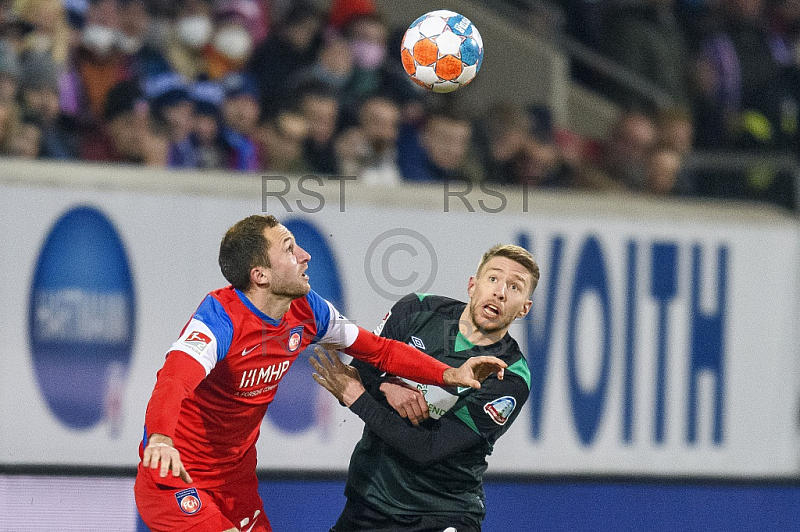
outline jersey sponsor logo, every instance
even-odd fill
[[[210,337],[203,333],[199,331],[192,331],[182,342],[182,343],[196,352],[201,353],[211,342]]]
[[[389,311],[384,317],[380,323],[377,326],[373,332],[376,335],[380,335],[386,323],[391,315],[391,311]]]
[[[249,349],[243,349],[242,354],[242,356],[245,356],[250,353],[257,348],[257,347],[262,344],[259,344]]]
[[[284,361],[265,367],[251,369],[243,372],[240,382],[239,388],[247,388],[279,381],[291,364],[289,360]]]
[[[247,391],[240,391],[235,393],[234,396],[238,397],[249,398],[255,397],[263,393],[265,393],[275,389],[278,387],[278,383],[270,385],[255,390]]]
[[[425,345],[423,341],[419,338],[414,336],[411,336],[411,345],[412,345],[418,349],[423,350],[425,349]]]
[[[288,345],[289,352],[294,352],[299,347],[301,343],[303,330],[303,325],[297,326],[291,329],[289,334]]]
[[[191,515],[196,513],[200,510],[202,503],[200,499],[196,488],[190,488],[177,492],[175,495],[178,505],[182,512]]]
[[[516,406],[516,400],[510,396],[503,396],[484,405],[483,410],[490,416],[493,421],[499,425],[504,425],[508,420],[510,416],[513,412]]]
[[[444,415],[455,405],[459,398],[459,396],[451,393],[447,390],[437,386],[422,384],[416,382],[405,378],[401,378],[405,383],[423,393],[425,400],[428,405],[429,414],[432,419],[439,419]]]

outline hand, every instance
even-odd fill
[[[170,470],[171,470],[174,477],[180,477],[185,483],[189,484],[193,482],[190,476],[184,467],[180,459],[179,451],[174,447],[173,440],[165,435],[156,433],[149,436],[148,443],[143,452],[142,466],[154,469],[160,468],[160,477],[165,478]]]
[[[342,403],[349,407],[365,392],[359,373],[354,367],[344,364],[335,351],[326,351],[318,346],[313,350],[319,359],[318,362],[313,356],[309,357],[309,361],[317,373],[311,375],[318,383],[330,392]]]
[[[407,418],[413,425],[417,425],[423,421],[429,418],[429,409],[423,393],[419,390],[410,386],[399,379],[393,377],[382,383],[379,388],[384,394],[390,406],[398,412],[403,418]]]
[[[508,367],[504,361],[492,356],[476,356],[469,359],[457,368],[448,368],[444,373],[443,378],[445,386],[457,386],[461,387],[468,386],[477,389],[481,387],[480,383],[493,373],[497,372],[497,378],[502,381],[504,374],[504,368]]]

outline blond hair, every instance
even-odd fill
[[[540,275],[539,267],[530,252],[520,246],[509,244],[498,244],[493,246],[483,254],[477,269],[477,276],[480,276],[482,270],[488,261],[496,256],[507,258],[516,262],[525,268],[531,275],[532,281],[528,296],[530,297],[537,285]]]

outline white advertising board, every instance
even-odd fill
[[[528,357],[532,375],[532,394],[515,424],[497,444],[490,461],[490,472],[533,474],[634,474],[676,476],[788,477],[800,471],[796,411],[800,391],[796,332],[800,254],[796,221],[784,216],[697,219],[632,213],[477,212],[411,204],[391,206],[353,200],[342,209],[332,203],[314,212],[287,212],[282,204],[267,205],[312,253],[311,285],[356,323],[372,330],[397,298],[414,290],[465,299],[467,281],[484,250],[498,242],[521,243],[531,248],[543,272],[530,317],[510,330]],[[0,375],[0,465],[135,466],[147,401],[165,352],[207,291],[226,285],[217,267],[218,241],[229,226],[242,217],[262,211],[262,198],[91,187],[53,187],[0,184],[2,244],[0,284],[5,302],[5,369]],[[258,448],[260,469],[343,472],[364,425],[312,381],[310,365],[300,356],[285,378],[262,426]]]

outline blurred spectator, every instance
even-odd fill
[[[685,33],[689,50],[693,52],[699,49],[700,42],[708,35],[710,29],[714,23],[714,13],[710,5],[720,0],[676,0],[676,16]]]
[[[351,49],[346,39],[334,34],[327,38],[319,51],[319,55],[312,64],[297,71],[287,82],[292,91],[304,91],[305,87],[316,85],[327,85],[339,101],[344,98],[347,83],[351,78],[354,69]]]
[[[153,132],[148,104],[137,83],[128,80],[118,83],[109,90],[103,109],[104,127],[90,129],[81,141],[81,159],[92,161],[135,164],[153,166],[165,166],[167,157],[167,141]]]
[[[800,1],[796,0],[770,0],[767,4],[767,12],[766,16],[769,29],[772,35],[781,40],[788,50],[792,58],[792,62],[798,64],[798,45],[800,45]]]
[[[0,102],[0,154],[6,155],[10,153],[11,147],[20,122],[21,116],[19,108],[14,101]]]
[[[223,88],[217,83],[209,81],[202,81],[192,85],[189,92],[194,105],[194,119],[192,123],[192,132],[191,137],[197,156],[197,167],[203,169],[221,169],[226,167],[226,149],[221,137],[220,116],[220,107],[224,98]]]
[[[790,54],[782,42],[768,31],[764,16],[764,0],[732,0],[717,4],[719,29],[703,41],[697,65],[698,106],[695,118],[698,147],[725,149],[776,148],[787,145],[787,137],[792,137],[795,132],[782,129],[785,124],[796,123],[797,104],[791,105],[789,92],[784,84],[783,69],[791,60]],[[782,116],[786,112],[792,113],[790,117]]]
[[[251,38],[254,46],[258,45],[267,37],[269,29],[269,18],[268,3],[257,0],[222,0],[218,3],[217,12],[219,17],[234,17],[238,19]]]
[[[543,108],[537,108],[531,114],[537,117],[536,123],[532,124],[532,117],[518,106],[508,101],[498,101],[489,107],[486,114],[485,126],[488,144],[488,153],[486,158],[487,180],[504,184],[519,185],[526,184],[545,187],[558,187],[568,185],[568,169],[554,141],[552,126],[549,115]]]
[[[102,119],[107,94],[111,88],[121,81],[130,79],[132,74],[124,54],[118,46],[119,24],[119,6],[117,0],[93,0],[89,5],[86,15],[86,23],[82,30],[81,41],[76,56],[76,69],[82,89],[88,103],[88,109],[84,109],[82,115],[87,122],[96,122]]]
[[[23,113],[33,121],[40,131],[38,156],[43,158],[62,159],[72,159],[78,156],[78,133],[75,119],[62,113],[59,104],[59,92],[57,67],[48,52],[37,53],[28,51],[23,59],[21,67],[22,73],[19,90],[20,100]]]
[[[611,9],[606,18],[606,37],[604,41],[609,56],[667,93],[673,100],[674,105],[688,105],[690,101],[689,51],[686,37],[675,16],[675,0],[645,0],[641,2],[623,2]],[[653,108],[650,101],[633,90],[613,84],[612,97],[626,107]]]
[[[157,131],[167,139],[168,145],[166,165],[171,168],[194,168],[198,166],[196,150],[190,138],[194,119],[193,111],[194,106],[189,96],[188,88],[179,74],[172,73],[167,73],[158,75],[146,80],[145,89],[146,95],[150,101],[150,107]]]
[[[657,132],[653,118],[649,115],[639,111],[629,111],[622,114],[612,128],[608,141],[603,148],[602,169],[613,179],[618,181],[631,190],[643,190],[646,185],[646,169],[650,153],[655,145]]]
[[[379,13],[355,15],[343,26],[341,32],[348,45],[353,65],[350,75],[346,82],[341,100],[343,112],[343,121],[346,126],[357,122],[358,108],[361,101],[370,96],[376,94],[391,98],[400,104],[405,105],[416,98],[417,91],[425,91],[410,81],[398,59],[399,37],[397,41],[389,41],[390,32],[386,22]]]
[[[682,194],[684,193],[679,187],[679,178],[681,167],[682,157],[676,150],[663,146],[654,149],[649,157],[646,169],[646,185],[645,190],[651,194],[661,196],[666,196]]]
[[[287,81],[299,70],[312,64],[315,58],[320,40],[320,34],[323,22],[323,14],[308,0],[300,0],[294,4],[283,20],[279,21],[267,39],[260,44],[252,53],[247,69],[254,77],[258,85],[260,93],[260,102],[265,115],[275,114],[282,104],[290,95],[286,94]]]
[[[660,155],[662,166],[666,165],[674,154],[679,158],[677,174],[672,189],[672,194],[687,195],[692,195],[697,193],[696,181],[697,177],[694,172],[690,172],[686,167],[685,161],[691,154],[693,148],[694,132],[694,125],[690,111],[682,108],[662,109],[655,117],[657,136],[656,144],[658,151],[670,153]]]
[[[14,8],[20,18],[30,26],[30,31],[25,35],[21,52],[45,53],[49,55],[56,65],[65,65],[68,59],[70,51],[70,30],[66,12],[62,0],[14,0]]]
[[[335,174],[338,170],[338,163],[334,148],[334,138],[337,131],[339,112],[339,102],[333,90],[325,84],[312,84],[300,89],[297,107],[306,120],[309,128],[308,135],[303,149],[304,157],[313,172],[321,174]]]
[[[23,115],[13,132],[8,153],[10,156],[28,159],[35,159],[39,157],[41,148],[41,141],[42,133],[39,120],[35,117],[31,115]]]
[[[301,175],[309,173],[311,169],[303,157],[303,147],[308,134],[308,123],[303,115],[296,111],[283,110],[276,116],[267,118],[260,126],[258,137],[262,146],[262,168],[274,172],[283,172]]]
[[[393,185],[402,181],[397,159],[397,141],[399,128],[400,112],[399,106],[392,100],[378,95],[367,98],[359,109],[357,124],[340,134],[336,141],[336,150],[340,164],[340,174],[347,176],[356,176],[360,182],[369,185]]]
[[[676,107],[661,110],[656,115],[655,119],[657,134],[657,138],[656,143],[660,146],[664,146],[677,152],[683,157],[689,154],[692,150],[694,142],[694,125],[691,113],[688,109]]]
[[[333,0],[328,11],[328,25],[335,30],[339,32],[354,19],[366,15],[373,15],[377,13],[377,8],[373,0]]]
[[[640,111],[624,111],[612,126],[608,137],[601,144],[595,160],[589,160],[576,169],[575,184],[578,188],[597,190],[615,190],[624,189],[642,191],[647,185],[647,166],[651,151],[656,143],[656,127],[652,117]]]
[[[17,55],[11,43],[5,40],[0,40],[0,104],[7,102],[12,102],[15,100],[18,88],[18,80],[20,73],[20,67]]]
[[[233,73],[225,77],[222,81],[225,96],[222,106],[222,137],[227,149],[226,167],[233,170],[244,171],[256,171],[260,168],[261,156],[254,138],[260,115],[258,101],[258,91],[254,81],[247,74]]]
[[[173,30],[168,39],[166,55],[172,70],[180,74],[187,80],[195,80],[202,76],[209,77],[208,59],[211,53],[211,46],[209,45],[215,29],[212,17],[212,8],[209,0],[186,0],[180,4]]]
[[[472,124],[469,117],[456,105],[449,106],[446,102],[445,107],[431,111],[419,130],[409,125],[404,125],[401,129],[398,144],[398,162],[403,178],[408,181],[431,182],[438,182],[454,180],[471,181],[479,181],[483,178],[481,166],[474,160],[470,151],[472,139]]]
[[[377,14],[364,14],[351,19],[342,27],[342,35],[346,40],[350,49],[354,67],[351,77],[347,84],[347,97],[355,104],[367,96],[380,91],[386,84],[383,68],[386,57],[388,32],[388,28],[382,17]]]
[[[171,70],[169,63],[156,44],[150,42],[150,35],[148,31],[151,25],[151,19],[145,0],[120,0],[119,9],[119,29],[117,45],[130,64],[129,68],[132,78],[143,79],[163,73]]]
[[[208,73],[211,79],[223,78],[228,74],[241,71],[251,56],[255,41],[251,31],[255,31],[260,14],[260,9],[254,0],[222,0],[217,6],[215,12],[215,31],[208,54]]]

